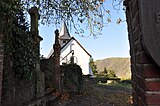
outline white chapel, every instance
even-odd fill
[[[70,36],[69,32],[65,23],[66,22],[64,22],[61,29],[59,33],[59,41],[61,48],[60,61],[60,65],[67,64],[71,62],[71,56],[74,61],[74,63],[75,63],[81,67],[82,69],[82,73],[85,75],[92,75],[93,77],[93,73],[89,63],[91,58],[91,56],[87,51],[75,38]],[[53,49],[52,49],[49,54],[48,57],[49,59],[52,55],[53,57],[53,51],[54,53]]]

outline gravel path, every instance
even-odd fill
[[[89,81],[85,83],[85,88],[83,92],[79,94],[63,94],[61,98],[52,105],[53,106],[132,106],[131,104],[132,100],[130,99],[131,97],[131,89],[129,88],[114,86],[107,85],[102,85],[96,84],[90,81]]]

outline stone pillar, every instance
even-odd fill
[[[53,59],[53,63],[54,67],[53,65],[53,70],[55,74],[55,81],[54,79],[55,83],[54,82],[55,85],[55,89],[59,91],[60,92],[62,92],[62,81],[61,76],[60,61],[60,53],[61,47],[59,43],[58,36],[59,38],[59,32],[57,29],[55,32],[55,44],[53,45],[54,53]]]
[[[1,104],[2,100],[1,102],[2,94],[2,84],[3,76],[2,78],[3,74],[3,52],[4,52],[2,38],[2,34],[0,34],[0,106],[1,106]]]
[[[142,21],[144,17],[141,17],[141,14],[144,12],[140,10],[141,6],[140,4],[142,1],[146,2],[146,0],[125,0],[124,4],[126,7],[126,15],[128,27],[128,33],[130,45],[131,64],[132,80],[132,88],[133,100],[134,106],[160,106],[160,68],[153,60],[147,53],[147,52],[144,47],[143,42],[143,32],[144,28],[142,26]],[[147,15],[150,16],[150,14]],[[148,9],[150,8],[145,8]]]
[[[32,7],[29,11],[29,13],[31,17],[31,30],[30,30],[33,35],[38,35],[38,25],[39,15],[37,7]]]
[[[41,97],[45,95],[45,84],[44,77],[44,73],[40,71],[40,41],[43,40],[39,35],[38,26],[39,15],[37,7],[32,7],[29,11],[29,13],[31,17],[31,30],[30,30],[32,34],[33,38],[33,42],[35,42],[32,44],[35,44],[35,53],[37,57],[35,61],[36,61],[36,96],[37,98]]]

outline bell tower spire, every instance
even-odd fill
[[[71,37],[68,30],[67,26],[65,22],[63,22],[59,35],[59,40],[61,47],[67,43],[71,38]]]

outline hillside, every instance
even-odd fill
[[[130,58],[105,58],[107,59],[97,60],[95,62],[96,66],[97,64],[98,72],[99,72],[103,71],[106,66],[106,69],[111,69],[115,71],[117,76],[120,78],[131,78],[131,74],[130,63]]]

